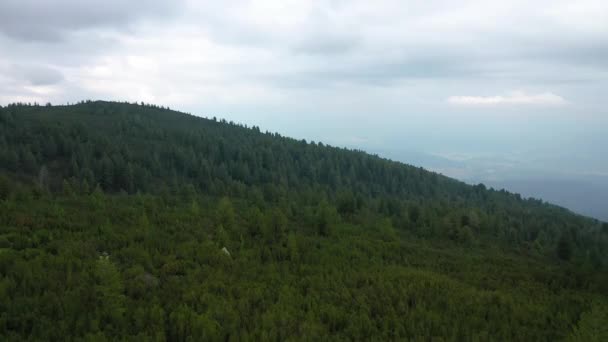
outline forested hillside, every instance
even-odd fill
[[[227,341],[268,340],[467,340],[608,341],[608,224],[574,214],[560,207],[479,185],[471,186],[435,173],[368,154],[285,137],[217,119],[206,119],[144,104],[87,102],[68,106],[8,105],[0,110],[0,340],[92,340]]]

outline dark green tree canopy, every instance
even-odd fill
[[[0,108],[0,341],[24,341],[153,340],[158,341],[409,340],[604,341],[608,291],[608,225],[546,203],[480,185],[472,186],[422,169],[357,151],[293,139],[215,118],[205,119],[152,105],[87,101],[69,106],[15,104]]]

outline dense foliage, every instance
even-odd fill
[[[369,340],[438,339],[451,340],[606,340],[608,277],[608,225],[546,203],[478,185],[471,186],[428,171],[363,153],[288,138],[220,120],[200,118],[149,105],[99,102],[88,102],[70,106],[11,105],[0,109],[0,340],[13,340],[117,340]]]

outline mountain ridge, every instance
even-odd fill
[[[310,340],[415,340],[434,336],[445,339],[556,340],[579,336],[598,336],[596,317],[606,317],[608,288],[608,225],[554,205],[477,185],[469,185],[436,173],[362,152],[289,138],[221,120],[200,118],[151,105],[91,101],[69,106],[12,105],[0,108],[0,274],[0,339],[9,341],[82,339],[113,340],[120,338],[185,341],[189,339]]]
[[[482,183],[475,185],[423,167],[414,165],[402,160],[383,156],[377,153],[370,153],[361,149],[328,145],[321,142],[307,141],[304,139],[297,139],[282,135],[278,132],[261,132],[258,126],[251,126],[226,120],[195,115],[177,110],[170,109],[165,107],[134,102],[122,102],[98,100],[93,101],[87,100],[75,104],[59,105],[40,105],[12,104],[5,107],[6,108],[13,106],[22,106],[28,108],[39,108],[50,109],[54,111],[73,108],[85,108],[92,105],[113,106],[122,106],[126,105],[135,108],[141,107],[157,111],[157,114],[164,113],[180,119],[185,119],[189,122],[208,125],[227,125],[235,129],[242,129],[263,135],[273,137],[277,137],[292,142],[301,142],[309,145],[325,147],[329,149],[342,150],[351,153],[363,154],[372,157],[412,169],[418,169],[434,177],[441,177],[452,182],[468,186],[487,187]],[[522,196],[518,193],[509,191],[503,188],[497,190],[491,187],[488,189],[518,197]],[[174,130],[188,130],[193,128],[183,122],[181,127],[177,127],[165,126]],[[172,121],[162,115],[156,115],[154,118],[165,124]],[[92,113],[84,111],[81,113],[90,117]],[[548,204],[568,210],[556,204],[546,202]],[[531,197],[530,200],[535,201],[539,199]],[[99,112],[92,115],[94,116],[103,113]],[[66,120],[69,116],[59,118]],[[581,215],[583,214],[574,212],[572,214]],[[135,121],[139,120],[136,113]]]

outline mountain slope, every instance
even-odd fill
[[[205,119],[153,106],[104,102],[88,102],[70,106],[36,106],[16,105],[0,108],[0,270],[4,276],[0,288],[0,336],[5,340],[35,339],[60,340],[67,336],[90,339],[125,337],[167,340],[286,339],[410,339],[433,336],[451,339],[555,340],[566,337],[577,326],[581,313],[605,311],[608,226],[555,206],[504,192],[468,185],[428,171],[363,153],[297,140],[222,121]]]

